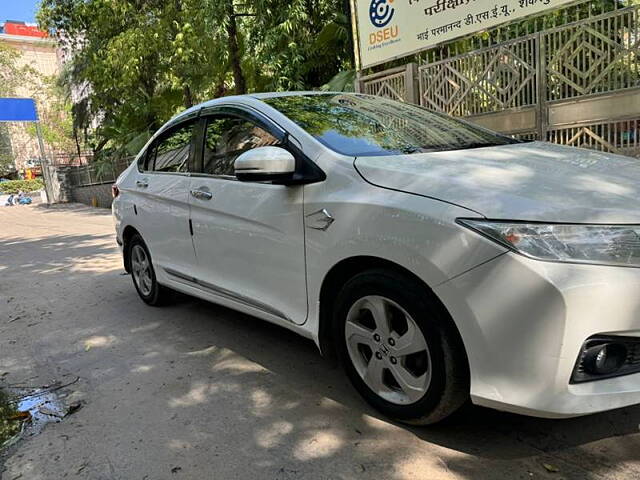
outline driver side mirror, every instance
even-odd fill
[[[269,181],[286,180],[292,178],[295,172],[296,163],[295,158],[290,152],[280,147],[268,146],[251,149],[238,156],[234,163],[235,174],[238,180],[243,181]]]

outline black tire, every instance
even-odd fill
[[[335,305],[333,321],[333,337],[336,343],[339,357],[348,377],[356,389],[367,402],[386,416],[404,423],[419,425],[432,424],[441,421],[455,412],[469,400],[469,374],[467,357],[460,338],[451,318],[431,292],[410,277],[389,270],[377,269],[363,272],[348,280],[338,295]],[[380,296],[389,299],[403,309],[412,317],[422,333],[428,348],[431,379],[422,397],[411,403],[401,405],[384,399],[370,388],[358,372],[349,354],[345,334],[347,315],[353,305],[367,296]]]
[[[172,291],[168,288],[163,286],[158,283],[151,259],[149,250],[142,238],[139,234],[134,234],[127,244],[127,258],[129,262],[133,283],[136,290],[141,299],[147,304],[153,306],[161,306],[170,303],[173,297]],[[132,253],[137,246],[141,247],[144,251],[148,260],[151,283],[150,291],[148,293],[143,291],[138,284],[133,267]]]

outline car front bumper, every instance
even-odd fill
[[[588,337],[599,334],[640,337],[640,269],[634,268],[555,263],[531,260],[515,253],[507,253],[448,281],[434,289],[453,317],[464,341],[470,364],[472,401],[476,404],[512,412],[551,418],[573,417],[640,403],[640,373],[571,385],[570,380],[583,344]]]

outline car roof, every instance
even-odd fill
[[[253,93],[249,93],[245,95],[231,95],[227,97],[219,97],[193,106],[188,111],[196,110],[205,107],[216,105],[220,103],[225,103],[250,99],[261,100],[266,100],[270,98],[285,97],[291,97],[315,95],[355,95],[355,92],[333,92],[315,91],[309,90],[311,91],[289,92],[273,92]]]
[[[355,94],[352,92],[341,92],[319,91],[287,91],[285,92],[272,92],[254,93],[241,95],[237,95],[221,97],[207,101],[206,101],[191,108],[196,109],[216,105],[220,103],[226,103],[240,100],[240,101],[249,99],[264,100],[281,97],[292,96],[330,95],[342,95]]]
[[[288,91],[284,92],[274,92],[254,93],[246,95],[259,99],[264,99],[280,97],[289,96],[298,96],[321,95],[351,94],[355,92],[344,92],[322,91]]]

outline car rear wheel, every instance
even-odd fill
[[[411,424],[429,424],[437,422],[452,414],[467,401],[469,393],[467,359],[457,333],[443,309],[426,289],[409,278],[391,271],[372,270],[357,275],[347,282],[338,296],[334,319],[334,333],[342,363],[350,380],[367,402],[389,417]]]
[[[129,257],[131,274],[135,288],[142,300],[149,305],[156,306],[162,305],[167,303],[171,296],[171,291],[157,282],[149,251],[141,236],[136,234],[131,239],[128,246],[129,250]]]

